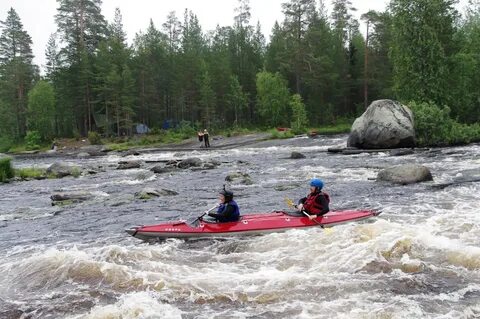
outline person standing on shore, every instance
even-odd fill
[[[209,138],[209,134],[207,130],[208,129],[204,129],[203,133],[203,137],[205,145],[206,148],[210,147]]]

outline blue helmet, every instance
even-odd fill
[[[320,191],[323,188],[324,184],[322,180],[320,179],[315,178],[310,181],[310,186],[312,186],[318,188]]]

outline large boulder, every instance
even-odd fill
[[[350,135],[347,142],[347,146],[365,149],[394,148],[415,147],[415,137],[413,113],[408,107],[392,100],[377,100],[372,103],[362,115],[356,119],[352,126]]]
[[[433,180],[432,174],[428,168],[422,165],[412,164],[408,164],[404,165],[400,165],[388,168],[383,170],[378,173],[377,177],[377,181],[386,181],[394,183],[403,185],[416,183]]]
[[[57,178],[60,178],[71,175],[78,175],[80,172],[80,168],[75,166],[71,166],[60,162],[56,162],[54,163],[48,167],[46,171],[48,175],[51,175]]]

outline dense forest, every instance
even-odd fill
[[[354,16],[355,9],[350,0],[332,0],[330,13],[321,0],[289,0],[282,4],[283,20],[274,24],[268,44],[259,24],[251,21],[251,12],[248,0],[239,0],[231,26],[219,26],[213,31],[205,31],[194,12],[186,9],[180,17],[174,12],[169,13],[164,22],[146,21],[146,29],[137,33],[132,43],[127,43],[120,10],[116,9],[114,21],[108,24],[101,11],[101,0],[57,0],[56,33],[51,35],[45,53],[47,62],[43,73],[33,62],[32,41],[15,9],[11,8],[0,24],[0,144],[19,142],[30,133],[47,142],[56,137],[86,136],[90,131],[106,136],[132,135],[135,124],[142,123],[153,129],[186,126],[194,128],[260,127],[291,126],[299,128],[329,124],[358,116],[372,100],[389,98],[425,106],[424,102],[460,123],[471,124],[480,122],[480,1],[471,1],[463,14],[459,13],[456,0],[392,0],[384,12],[366,11],[358,21]],[[366,34],[360,33],[360,23],[366,26]]]

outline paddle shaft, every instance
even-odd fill
[[[323,224],[319,223],[318,221],[314,219],[310,219],[311,215],[308,214],[303,208],[300,211],[307,217],[322,228],[324,228]],[[297,208],[297,205],[294,205],[294,203],[292,199],[286,198],[286,201],[288,205],[293,207],[296,208]]]
[[[193,224],[199,220],[200,220],[207,214],[216,208],[218,208],[218,205],[215,205],[215,206],[202,213],[202,215],[201,215],[195,219],[192,223]],[[186,223],[182,221],[182,222],[177,223],[173,224],[173,226],[177,226],[178,225]]]

